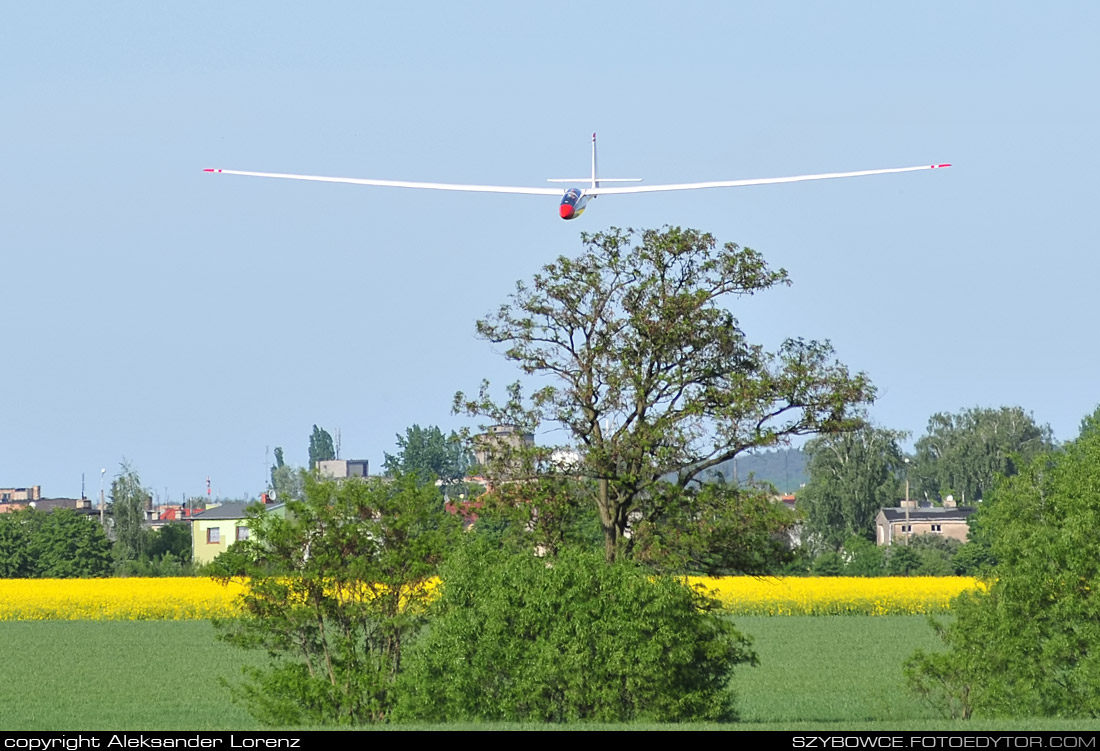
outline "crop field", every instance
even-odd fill
[[[228,686],[239,680],[241,667],[260,658],[219,642],[209,621],[186,621],[70,621],[0,622],[0,640],[7,647],[0,663],[0,685],[16,686],[0,709],[0,730],[245,730],[259,727],[231,698]],[[773,617],[753,616],[734,619],[739,628],[753,637],[761,665],[739,669],[733,681],[743,721],[728,729],[1034,729],[1069,730],[1100,729],[1098,722],[1017,719],[963,722],[944,721],[904,691],[901,662],[917,647],[935,648],[935,638],[924,616]],[[653,727],[626,725],[623,730]]]
[[[180,620],[231,617],[236,613],[235,599],[244,589],[238,582],[224,586],[206,578],[119,578],[111,579],[0,579],[0,621],[51,620]],[[720,600],[732,615],[901,615],[946,613],[951,599],[961,591],[978,586],[973,579],[959,577],[903,578],[817,578],[691,577],[688,583],[707,591]]]

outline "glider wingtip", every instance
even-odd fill
[[[939,164],[931,165],[931,168],[941,168],[952,167],[951,163],[941,163],[943,164]]]
[[[205,172],[216,172],[221,171],[213,168],[212,168],[206,168],[202,170]]]

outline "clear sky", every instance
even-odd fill
[[[0,487],[40,484],[46,496],[76,496],[84,472],[90,497],[126,456],[161,500],[203,493],[208,475],[218,496],[254,495],[263,489],[274,446],[303,464],[313,423],[342,434],[342,456],[380,462],[409,424],[477,427],[449,413],[455,390],[474,391],[485,376],[501,387],[517,375],[491,346],[475,338],[473,325],[548,260],[580,251],[579,232],[621,227],[690,226],[756,249],[790,273],[794,286],[737,302],[736,313],[750,339],[773,347],[785,337],[829,338],[850,368],[867,372],[881,392],[871,414],[880,424],[921,435],[932,412],[1019,404],[1067,440],[1100,399],[1096,321],[1100,3],[998,2],[267,3],[6,3],[0,21],[0,343]],[[601,173],[664,183],[952,163],[949,170],[800,184],[599,199],[575,222],[560,221],[555,198],[428,192],[209,175],[203,167],[395,179],[525,185],[587,172],[590,133],[599,132]]]

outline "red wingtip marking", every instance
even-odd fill
[[[953,166],[949,163],[945,163],[943,164],[933,165],[932,168],[941,168]]]
[[[215,172],[219,170],[217,170],[212,168],[208,168],[203,170],[205,172]]]

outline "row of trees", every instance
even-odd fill
[[[0,578],[65,578],[119,575],[178,575],[191,573],[191,534],[187,523],[171,523],[153,531],[145,526],[144,519],[150,496],[137,473],[124,459],[111,485],[106,530],[97,517],[62,508],[47,512],[28,509],[0,515]]]
[[[914,454],[906,457],[898,446],[908,434],[868,424],[855,431],[821,436],[809,441],[804,449],[809,461],[810,482],[798,495],[799,506],[805,511],[807,535],[817,549],[838,550],[851,536],[874,539],[874,520],[878,509],[895,505],[902,497],[937,503],[951,495],[959,505],[980,503],[998,478],[1014,476],[1020,467],[1054,446],[1050,426],[1041,425],[1020,407],[971,408],[956,414],[938,413],[930,417],[926,433],[916,441]]]

